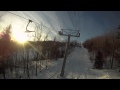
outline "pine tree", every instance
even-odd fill
[[[6,76],[5,78],[5,70],[7,66],[6,67],[7,63],[6,63],[9,58],[9,57],[11,53],[11,44],[10,46],[11,42],[10,44],[11,37],[10,36],[11,30],[10,32],[11,26],[10,24],[9,26],[4,29],[6,30],[2,30],[4,31],[0,34],[1,39],[0,37],[0,63],[2,63],[0,67],[1,67],[1,71],[5,80]]]
[[[95,68],[100,69],[104,68],[103,67],[103,55],[101,51],[98,51],[95,58],[95,63],[94,64]]]

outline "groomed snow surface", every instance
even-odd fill
[[[39,67],[40,68],[39,64],[40,65],[38,62],[38,68],[39,66],[37,76],[35,74],[35,67],[36,61],[32,61],[32,65],[31,69],[33,66],[34,68],[29,70],[32,70],[28,72],[30,72],[30,79],[120,79],[120,72],[118,72],[118,69],[111,70],[105,69],[101,70],[97,69],[92,69],[93,65],[89,59],[89,55],[88,51],[84,48],[83,47],[81,48],[78,47],[74,48],[72,52],[69,55],[67,59],[64,73],[64,75],[62,78],[60,75],[63,62],[63,58],[59,58],[58,60],[51,60],[53,61],[47,60],[47,65],[46,63],[46,60],[43,60],[41,65],[42,66],[41,71],[40,73]],[[16,78],[16,76],[13,71],[13,73],[11,73],[10,72],[6,74],[6,78],[9,79],[17,79],[15,78],[19,79],[19,74]],[[21,72],[22,79],[28,79],[26,75],[23,75],[23,68],[19,69],[18,71],[20,75]],[[46,68],[46,64],[47,66],[47,70]],[[2,77],[1,74],[0,77]]]
[[[63,77],[60,77],[60,74],[63,62],[63,59],[60,59],[56,61],[51,61],[55,63],[54,64],[53,67],[49,68],[47,69],[49,70],[45,70],[38,74],[40,75],[33,77],[35,79],[42,79],[40,78],[46,79],[44,78],[49,79],[120,79],[120,74],[117,69],[115,70],[109,70],[105,69],[101,70],[96,69],[92,69],[93,65],[93,63],[91,63],[89,59],[89,55],[88,51],[84,48],[82,48],[76,47],[73,51],[68,57],[66,63],[64,75]]]

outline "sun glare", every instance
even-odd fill
[[[17,32],[15,33],[14,31],[13,35],[14,39],[19,42],[21,43],[25,43],[27,41],[27,37],[25,33],[23,32]]]
[[[12,36],[13,40],[14,40],[20,43],[25,43],[27,40],[27,36],[25,32],[21,30],[23,29],[19,27],[21,26],[18,26],[14,24],[14,26],[12,28]]]

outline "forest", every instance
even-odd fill
[[[83,43],[83,46],[89,51],[90,55],[90,60],[94,62],[95,61],[95,57],[98,51],[102,52],[103,56],[103,61],[104,59],[103,64],[104,62],[104,68],[112,69],[114,68],[118,68],[120,65],[120,26],[117,27],[111,31],[108,32],[103,35],[100,35],[87,40]]]

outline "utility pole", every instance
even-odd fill
[[[68,55],[69,43],[70,43],[70,37],[80,37],[80,33],[79,33],[79,30],[61,29],[62,31],[59,31],[59,35],[62,35],[62,36],[68,36],[68,41],[66,46],[66,50],[65,51],[64,61],[63,61],[62,69],[61,69],[61,73],[60,76],[62,76],[63,77],[64,76],[64,69],[65,69],[66,59],[67,59],[67,55]],[[72,33],[75,33],[75,35],[72,35]],[[69,33],[70,31],[71,33]],[[65,33],[62,32],[65,32]],[[68,32],[67,32],[68,31]],[[66,34],[65,33],[66,33]]]

